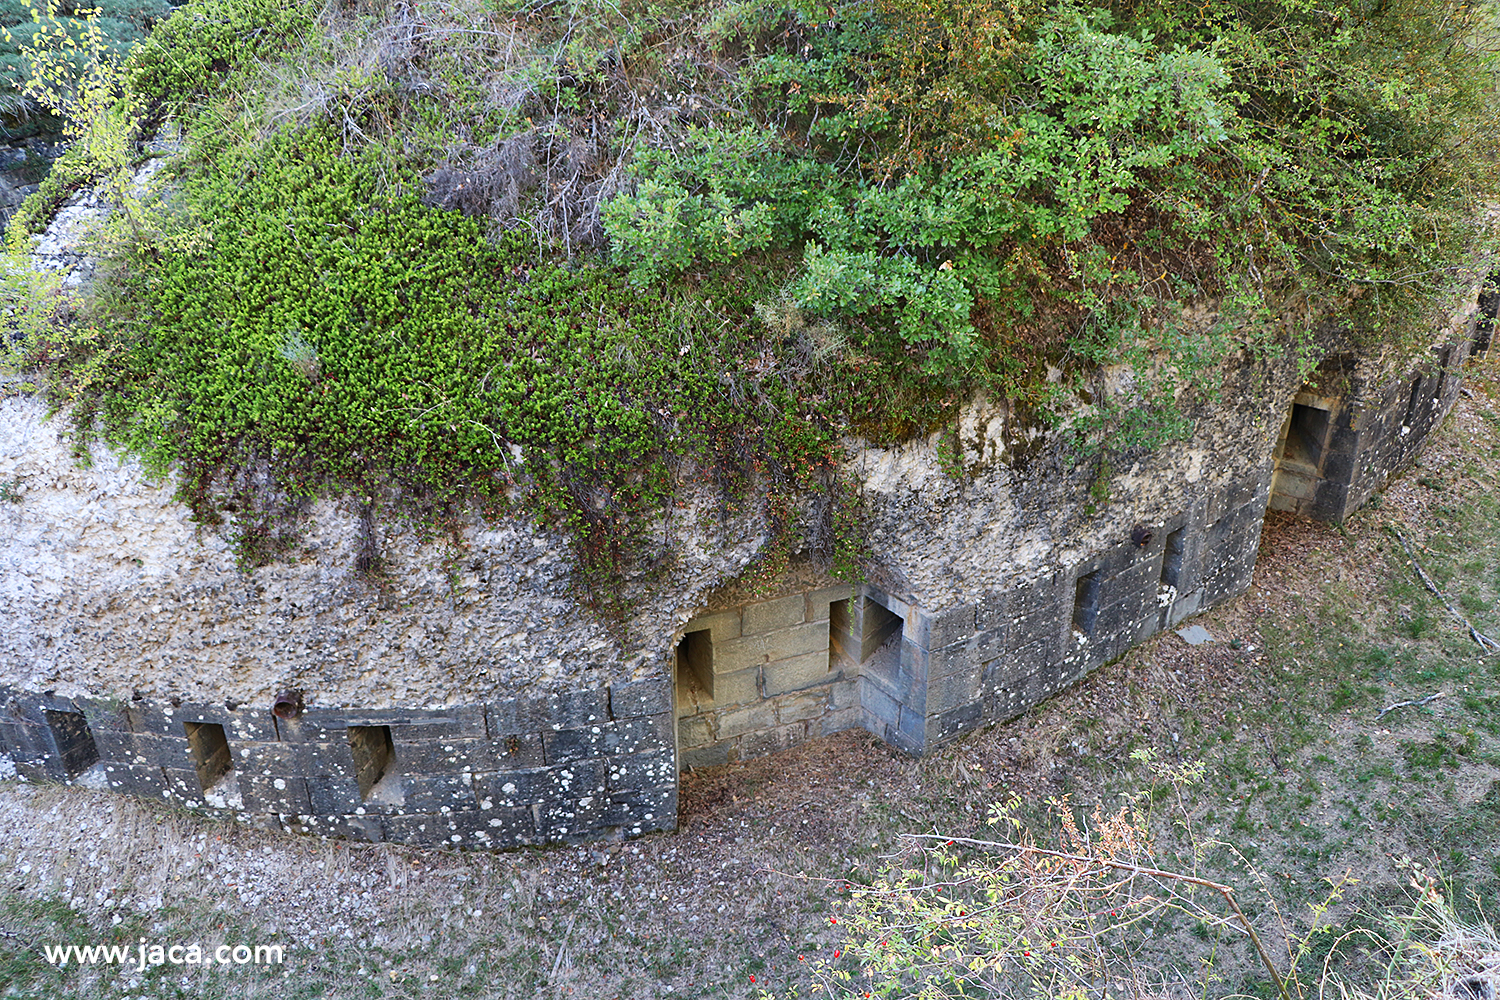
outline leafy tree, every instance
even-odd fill
[[[67,62],[71,75],[76,78],[87,72],[88,58],[86,37],[91,31],[100,34],[103,54],[118,63],[145,38],[154,23],[171,12],[167,0],[102,0],[98,7],[85,7],[70,3],[49,3],[44,10],[21,0],[0,0],[0,83],[0,128],[12,138],[40,133],[59,133],[63,124],[51,110],[26,94],[28,66],[22,52],[23,48],[57,44],[63,38],[70,40],[72,53]]]

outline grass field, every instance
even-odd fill
[[[1338,932],[1379,922],[1408,906],[1406,857],[1442,873],[1460,915],[1475,920],[1500,891],[1500,656],[1486,656],[1416,575],[1396,533],[1408,540],[1423,568],[1477,629],[1500,636],[1500,372],[1482,366],[1419,465],[1342,527],[1269,516],[1253,586],[1243,596],[1196,619],[1216,640],[1198,647],[1161,635],[1024,717],[964,739],[918,762],[855,732],[754,762],[684,775],[682,830],[629,843],[480,856],[287,838],[87,790],[0,783],[0,932],[8,943],[0,967],[0,997],[743,997],[808,995],[818,966],[860,973],[843,954],[841,884],[867,882],[908,833],[985,834],[988,806],[1015,793],[1039,844],[1056,834],[1060,796],[1081,816],[1152,788],[1158,853],[1232,884],[1282,969],[1288,937],[1310,941],[1304,967],[1313,978]],[[1200,982],[1199,995],[1268,994],[1272,988],[1241,942],[1215,929],[1168,919],[1148,929],[1158,944],[1144,953],[1159,981]],[[280,965],[57,965],[44,957],[47,946],[144,943],[148,946],[282,945]],[[1173,793],[1140,757],[1173,764],[1202,761],[1203,780]],[[1308,934],[1313,911],[1339,879],[1351,879],[1323,920],[1335,930]],[[1368,975],[1355,948],[1335,963],[1350,976]],[[1215,979],[1201,987],[1203,960],[1212,955]]]

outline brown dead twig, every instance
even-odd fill
[[[1199,877],[1107,858],[1095,857],[1041,848],[1025,844],[990,841],[936,834],[901,834],[903,838],[914,840],[937,840],[948,844],[959,844],[991,851],[1001,850],[1041,856],[1109,868],[1136,875],[1170,880],[1207,888],[1220,893],[1252,943],[1264,966],[1277,986],[1282,1000],[1291,1000],[1284,977],[1275,968],[1257,933],[1233,896],[1233,887]]]
[[[1439,598],[1452,615],[1466,628],[1470,637],[1481,649],[1484,654],[1500,651],[1500,643],[1479,631],[1475,627],[1469,620],[1446,596],[1427,573],[1417,559],[1411,546],[1405,537],[1393,525],[1388,528],[1402,545],[1408,556],[1417,575],[1426,588]]]

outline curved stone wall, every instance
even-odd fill
[[[54,697],[7,688],[0,692],[0,745],[25,779],[58,781],[120,791],[275,829],[355,839],[435,846],[495,848],[632,836],[676,827],[677,768],[670,689],[664,682],[643,681],[549,697],[526,697],[435,710],[307,711],[292,719],[277,718],[266,706],[256,708]]]

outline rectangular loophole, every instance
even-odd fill
[[[1164,546],[1160,582],[1164,586],[1179,588],[1184,557],[1185,541],[1185,528],[1181,527],[1169,533]]]
[[[1303,404],[1293,403],[1283,454],[1283,459],[1317,468],[1321,463],[1329,429],[1331,415],[1329,411]]]
[[[858,662],[849,654],[852,643],[852,625],[850,619],[850,601],[846,599],[830,602],[829,611],[829,670],[837,669],[842,661]]]
[[[362,799],[368,802],[382,790],[382,782],[389,775],[394,779],[395,752],[390,726],[354,726],[348,726],[348,739],[354,763],[357,781]]]
[[[98,751],[84,716],[80,713],[43,710],[46,720],[55,742],[61,752],[63,764],[68,777],[76,777],[98,762],[100,758]]]
[[[223,726],[219,724],[184,722],[190,754],[193,760],[202,791],[208,796],[233,773],[233,761]]]
[[[1098,616],[1101,587],[1100,571],[1095,571],[1077,578],[1075,586],[1075,596],[1072,619],[1074,627],[1085,636],[1092,636]]]
[[[873,599],[866,598],[863,604],[863,611],[859,625],[860,662],[868,659],[894,636],[900,636],[903,625],[903,619]]]
[[[1473,340],[1468,353],[1472,357],[1489,352],[1491,345],[1494,327],[1500,308],[1500,276],[1491,275],[1478,298],[1479,314]]]
[[[677,646],[678,682],[691,688],[695,687],[712,701],[713,695],[713,647],[710,630],[705,629],[686,633]]]
[[[1414,426],[1418,412],[1424,378],[1419,373],[1413,380],[1407,404],[1403,425],[1409,428]]]

